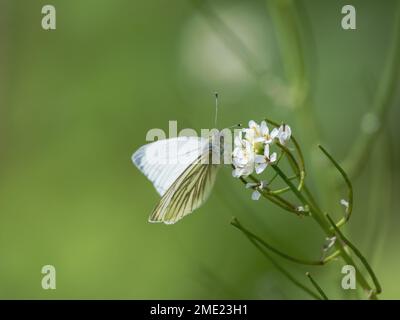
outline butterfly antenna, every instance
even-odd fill
[[[214,118],[215,122],[214,120],[215,124],[215,128],[217,127],[218,113],[218,99],[219,97],[218,92],[216,92],[214,93],[215,97],[215,120]]]
[[[239,128],[243,127],[242,126],[242,124],[238,123],[240,124],[236,124],[232,126],[228,127],[228,129]]]

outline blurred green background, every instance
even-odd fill
[[[290,49],[282,52],[269,1],[209,1],[207,6],[197,6],[195,1],[61,0],[44,1],[0,0],[0,298],[110,298],[114,299],[191,298],[295,299],[308,297],[284,278],[229,222],[233,215],[263,237],[293,255],[318,258],[325,237],[311,221],[293,217],[265,200],[253,202],[241,183],[230,176],[231,168],[221,170],[213,195],[204,206],[178,224],[170,226],[149,224],[146,219],[159,198],[149,181],[131,164],[130,155],[144,143],[147,131],[152,128],[168,129],[168,120],[177,120],[179,129],[213,127],[214,108],[213,91],[220,92],[219,126],[224,127],[253,119],[259,121],[265,116],[291,124],[294,133],[304,147],[310,179],[321,200],[337,205],[340,198],[328,199],[332,194],[345,195],[345,189],[322,177],[316,142],[322,142],[340,161],[357,148],[357,137],[383,126],[379,134],[370,134],[361,172],[353,178],[355,193],[355,210],[346,232],[372,262],[383,287],[383,298],[400,299],[400,241],[397,191],[399,180],[398,82],[385,84],[382,79],[391,51],[397,1],[354,0],[350,1],[296,0],[298,24],[302,27],[302,45],[307,64],[312,108],[299,109],[290,99],[285,69],[297,53]],[[342,261],[336,261],[325,267],[312,269],[280,261],[306,284],[305,271],[311,271],[332,298],[358,298],[355,292],[343,292],[340,288]],[[374,107],[378,88],[394,86],[385,119],[379,121],[370,112]],[[357,31],[346,31],[341,28],[341,8],[349,2],[357,8]],[[57,30],[45,32],[41,27],[41,7],[46,4],[53,4],[57,11]],[[57,269],[57,290],[43,290],[41,268],[49,263]]]

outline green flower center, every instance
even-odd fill
[[[258,143],[254,143],[253,148],[254,148],[254,152],[259,155],[263,155],[264,153],[264,146],[263,142],[256,142]]]

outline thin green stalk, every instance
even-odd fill
[[[333,164],[338,171],[339,171],[343,178],[348,188],[348,206],[346,209],[346,214],[336,225],[337,227],[341,227],[343,225],[349,220],[352,213],[353,207],[353,191],[352,184],[346,173],[338,163],[330,154],[325,148],[320,145],[317,145],[320,149]]]
[[[289,179],[283,172],[279,167],[274,164],[271,164],[272,167],[285,182],[302,203],[305,207],[307,205],[312,206],[303,195]]]
[[[322,299],[315,293],[315,292],[303,284],[294,277],[283,267],[277,262],[275,260],[272,256],[267,253],[265,249],[261,247],[259,243],[258,243],[251,237],[244,233],[247,238],[265,257],[273,264],[276,269],[280,272],[290,281],[296,286],[304,291],[312,297],[318,300]],[[231,223],[232,225],[236,222],[238,223],[237,219],[235,218],[234,217]]]
[[[292,204],[287,204],[287,202],[282,202],[280,198],[276,196],[271,195],[271,197],[269,194],[264,192],[260,192],[264,197],[273,203],[280,207],[286,211],[290,211],[289,212],[298,214],[297,210],[296,210],[295,206],[291,205]],[[245,185],[247,185],[248,181],[245,178],[241,177],[238,179]]]
[[[280,195],[290,190],[290,188],[289,187],[286,187],[278,189],[271,191],[270,190],[270,194],[276,195]]]
[[[330,227],[330,221],[328,221],[326,216],[319,210],[311,204],[293,184],[282,171],[279,167],[272,165],[275,170],[280,176],[291,188],[293,192],[304,205],[308,205],[313,216],[316,221],[326,233],[330,238],[338,233],[333,231],[332,231]],[[356,265],[351,257],[346,251],[343,246],[340,242],[336,241],[335,246],[341,252],[341,256],[347,264],[353,265],[358,275],[357,280],[364,289],[371,293],[371,298],[376,300],[376,292],[370,292],[373,291],[364,277]],[[351,244],[350,248],[354,248],[356,251],[353,250],[356,255],[361,254],[355,246]],[[337,229],[336,224],[334,228]]]
[[[323,263],[325,264],[335,259],[340,256],[341,253],[340,250],[336,250],[336,251],[321,261],[325,262]]]
[[[283,152],[280,152],[279,156],[276,162],[276,164],[279,164],[284,154]],[[269,180],[268,184],[271,185],[273,181],[277,178],[278,175],[276,174]]]
[[[305,184],[303,188],[304,191],[309,200],[318,211],[322,211],[321,210],[319,207],[319,206],[314,197],[309,189],[306,184]]]
[[[279,195],[288,191],[290,191],[290,188],[288,187],[284,187],[282,188],[269,191],[270,194]],[[298,174],[297,176],[296,174],[288,178],[290,181],[294,180],[298,178]],[[278,174],[276,172],[273,178],[274,180],[277,177],[278,177]],[[269,180],[271,181],[269,183],[270,185],[273,180]]]
[[[283,145],[282,145],[279,143],[277,143],[277,146],[283,150],[287,156],[288,159],[290,164],[292,167],[293,171],[297,172],[297,173],[299,176],[299,183],[297,189],[300,190],[303,188],[305,176],[304,169],[300,167],[300,166],[292,154],[288,149],[288,148]]]
[[[366,259],[358,249],[357,247],[356,247],[347,239],[336,225],[332,219],[327,213],[326,216],[329,221],[334,229],[336,233],[347,246],[351,248],[354,253],[360,260],[363,264],[367,270],[373,281],[376,289],[374,293],[378,294],[382,292],[382,289],[380,284],[374,272]]]
[[[288,211],[295,213],[296,215],[300,215],[300,213],[297,209],[297,207],[292,204],[288,201],[280,196],[276,194],[272,194],[268,188],[262,190],[258,189],[256,190],[259,192],[266,198],[271,201],[278,205],[282,208]],[[262,183],[256,178],[252,175],[249,175],[249,178],[254,182],[258,184]],[[242,177],[240,177],[240,179],[243,183],[247,184],[247,181]]]
[[[267,249],[280,256],[281,257],[286,259],[295,263],[306,265],[310,265],[317,266],[322,265],[325,263],[323,261],[317,260],[316,261],[301,259],[302,258],[293,257],[277,249],[269,244],[258,236],[254,234],[241,225],[237,219],[235,219],[230,223],[242,232],[248,237],[250,237],[259,243]]]
[[[324,300],[329,300],[327,296],[322,289],[318,284],[313,278],[309,272],[308,273],[307,271],[306,276],[309,278],[311,282],[317,290]]]
[[[294,174],[288,178],[290,179],[288,180],[294,180],[299,178],[300,177],[296,174]],[[269,183],[270,185],[278,176],[278,175],[276,172],[273,177],[274,178],[270,180]]]
[[[266,189],[260,190],[258,188],[258,192],[260,192],[263,196],[272,201],[272,200],[276,201],[284,206],[286,206],[287,209],[286,210],[291,212],[294,213],[299,216],[304,215],[307,213],[298,211],[297,207],[295,206],[285,199],[278,194],[272,193],[267,187]]]

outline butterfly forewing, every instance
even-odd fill
[[[133,162],[153,184],[159,194],[163,196],[170,187],[183,172],[203,153],[208,150],[208,140],[203,138],[195,137],[178,137],[154,142],[143,146],[133,154],[132,159]]]

